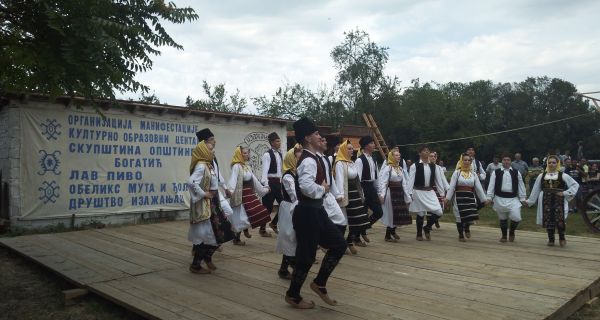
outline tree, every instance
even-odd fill
[[[388,58],[388,47],[380,47],[376,43],[371,41],[368,33],[360,30],[349,31],[344,33],[345,37],[344,41],[333,49],[331,54],[335,67],[338,71],[337,78],[337,83],[342,89],[344,99],[344,103],[349,110],[353,111],[354,122],[359,121],[359,114],[365,112],[374,112],[375,106],[374,101],[376,92],[378,91],[384,79],[383,70]]]
[[[151,55],[161,55],[157,47],[166,46],[183,49],[165,30],[161,24],[161,19],[178,24],[199,19],[193,8],[179,8],[172,2],[141,0],[65,0],[61,1],[39,0],[8,0],[0,2],[0,92],[36,92],[54,95],[80,95],[90,98],[100,97],[114,99],[116,92],[148,92],[149,88],[135,79],[135,74],[152,69]]]
[[[346,110],[340,100],[338,92],[334,89],[331,90],[324,86],[319,87],[315,92],[299,84],[288,84],[278,88],[275,93],[270,99],[265,96],[252,98],[253,102],[261,115],[286,118],[291,119],[297,119],[304,116],[308,116],[322,125],[329,125],[336,129],[340,127],[343,123]]]
[[[240,113],[244,111],[247,106],[247,99],[240,96],[240,92],[238,88],[235,93],[227,98],[227,93],[224,82],[216,85],[217,86],[212,87],[204,80],[202,87],[207,99],[194,100],[189,95],[186,99],[186,106],[197,109],[217,111],[225,112]]]

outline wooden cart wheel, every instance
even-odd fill
[[[588,193],[588,194],[583,201],[580,209],[583,219],[593,233],[600,233],[600,189],[598,189]]]

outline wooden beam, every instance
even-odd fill
[[[71,306],[77,304],[76,300],[88,294],[90,292],[86,289],[80,288],[76,288],[74,289],[62,290],[64,301],[64,305],[67,306]]]

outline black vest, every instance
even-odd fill
[[[541,184],[542,190],[545,189],[557,189],[566,190],[568,189],[566,184],[563,179],[562,174],[563,176],[563,172],[558,172],[558,178],[556,181],[552,180],[545,180],[546,171],[542,175],[541,180]]]
[[[277,169],[277,164],[275,156],[275,153],[272,148],[268,152],[270,156],[270,164],[268,172],[268,174],[278,174]],[[283,163],[283,161],[282,156],[280,152],[276,152],[279,156],[282,163]]]
[[[512,180],[512,192],[504,192],[501,190],[504,174],[504,169],[500,168],[500,169],[495,170],[495,195],[504,198],[512,198],[517,197],[518,193],[518,171],[513,169],[508,169]]]
[[[359,158],[362,162],[363,166],[362,172],[361,181],[376,180],[378,177],[377,168],[375,168],[375,178],[371,177],[371,173],[370,166],[369,162],[367,158],[363,153]]]
[[[292,176],[294,180],[295,187],[296,193],[298,189],[299,191],[299,184],[297,175],[290,170],[289,170],[285,172],[283,176],[287,175],[291,175]],[[292,203],[291,198],[284,186],[282,189],[283,200]]]
[[[320,160],[319,162],[319,157],[304,149],[301,156],[298,161],[297,166],[299,167],[304,160],[308,158],[312,158],[316,163],[317,167],[317,171],[315,181],[316,184],[321,185],[325,179],[325,171]],[[314,202],[316,199],[309,198],[302,193],[299,187],[296,190],[297,198],[299,202]]]
[[[330,186],[331,185],[333,180],[332,177],[332,166],[327,156],[324,155],[319,157],[322,159],[322,165],[327,166],[326,168],[328,169],[327,174],[328,172],[327,178],[328,178],[327,182]]]
[[[420,162],[419,162],[415,164],[416,170],[415,180],[414,183],[414,187],[418,187],[422,188],[426,186],[425,185],[424,164]],[[432,187],[435,185],[436,165],[432,163],[428,163],[431,172],[429,186]]]

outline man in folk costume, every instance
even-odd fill
[[[521,219],[521,210],[522,204],[526,204],[526,189],[520,172],[511,167],[511,158],[509,154],[502,157],[502,168],[492,171],[491,174],[487,191],[487,197],[488,201],[493,201],[493,208],[496,212],[500,221],[500,226],[502,235],[500,242],[507,243],[507,232],[508,234],[508,241],[513,242],[515,239],[515,232]],[[510,232],[508,221],[510,218]]]
[[[198,274],[208,274],[217,269],[212,260],[212,256],[221,244],[233,239],[234,236],[231,230],[231,225],[226,218],[229,215],[221,210],[218,192],[218,178],[212,166],[212,162],[214,157],[213,146],[202,141],[193,149],[188,185],[191,197],[190,220],[190,226],[187,239],[193,243],[193,250],[194,256],[193,261],[189,268],[190,272]],[[203,260],[206,264],[207,268],[200,266]]]
[[[338,190],[333,175],[333,166],[328,157],[323,154],[327,149],[327,140],[322,136],[320,149],[317,155],[321,163],[320,164],[325,168],[326,181],[330,188],[329,192],[324,196],[324,207],[330,219],[340,230],[344,235],[347,225],[347,220],[342,211],[338,202],[342,200],[343,196],[342,192]]]
[[[407,193],[411,196],[412,200],[409,207],[409,211],[416,214],[416,221],[417,233],[416,240],[423,241],[423,231],[426,239],[430,241],[430,231],[435,223],[443,213],[442,207],[432,186],[435,184],[441,196],[445,196],[444,184],[441,177],[437,174],[436,165],[429,162],[429,148],[426,146],[420,146],[419,151],[420,161],[410,166],[409,179],[407,185]],[[431,216],[427,217],[427,223],[424,227],[424,218],[427,212],[432,212]]]
[[[321,138],[317,128],[312,121],[306,118],[302,118],[293,124],[297,141],[303,145],[304,150],[299,160],[297,169],[299,190],[297,190],[298,203],[294,210],[292,219],[297,241],[296,254],[296,266],[293,272],[290,286],[285,297],[285,301],[296,308],[303,309],[309,309],[314,308],[314,301],[306,302],[300,295],[301,288],[316,257],[317,245],[328,250],[323,259],[317,277],[310,284],[311,289],[328,304],[333,305],[338,304],[328,296],[326,285],[327,280],[346,251],[346,244],[339,230],[329,218],[323,206],[323,199],[329,191],[329,186],[326,182],[325,168],[321,165],[316,154],[320,147]]]
[[[364,205],[372,211],[372,215],[369,217],[370,227],[383,216],[383,212],[377,189],[378,169],[377,165],[372,156],[375,146],[374,139],[370,136],[364,136],[358,141],[363,151],[363,152],[355,161],[364,194],[365,201]],[[370,242],[365,232],[361,235],[365,241]]]
[[[429,158],[430,162],[431,163],[436,164],[436,171],[437,169],[436,175],[438,175],[443,178],[441,182],[444,182],[444,192],[447,192],[450,186],[449,185],[445,175],[441,167],[437,163],[438,157],[437,152],[431,150]],[[436,185],[432,186],[437,195],[441,205],[443,211],[445,208],[445,197],[441,196],[437,189]],[[436,220],[435,225],[438,230],[440,226],[440,225],[438,220]],[[432,214],[428,212],[428,216]]]
[[[226,182],[224,177],[221,172],[216,156],[215,156],[212,162],[213,169],[216,175],[218,180],[219,190],[219,196],[221,208],[227,216],[233,215],[233,211],[231,207],[227,198],[230,198],[231,194],[227,188]],[[213,145],[213,153],[215,152],[216,146],[216,139],[213,133],[207,128],[206,128],[196,132],[196,135],[199,143],[203,141],[207,144]],[[221,193],[221,189],[225,191],[225,196]]]
[[[267,209],[270,215],[272,212],[275,199],[279,205],[283,199],[282,196],[282,187],[281,183],[282,173],[282,167],[283,157],[280,150],[281,146],[281,140],[276,132],[272,132],[268,136],[269,143],[271,148],[262,155],[262,172],[261,183],[266,186],[268,185],[270,189],[270,192],[262,198],[262,203]],[[271,237],[271,235],[266,229],[266,224],[260,227],[260,235],[264,237]],[[277,234],[277,222],[278,218],[277,213],[269,225]]]

